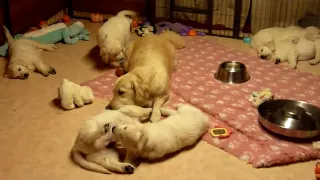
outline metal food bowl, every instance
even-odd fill
[[[242,63],[234,61],[227,61],[220,64],[218,69],[216,73],[214,75],[216,79],[222,82],[230,84],[236,84],[243,83],[249,80],[250,78],[249,74],[245,65]]]
[[[320,134],[320,109],[313,105],[300,101],[289,100],[281,99],[273,100],[267,101],[263,103],[258,107],[259,117],[259,122],[267,129],[277,134],[289,137],[300,138],[309,138],[314,137]]]

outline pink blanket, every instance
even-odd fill
[[[202,138],[209,143],[218,147],[235,156],[251,164],[255,167],[267,167],[315,159],[320,157],[320,152],[312,148],[310,143],[300,143],[283,140],[271,135],[260,126],[256,109],[252,108],[248,98],[251,93],[255,91],[259,91],[265,88],[270,88],[277,98],[285,98],[305,101],[315,105],[320,106],[320,77],[311,74],[298,72],[281,65],[275,65],[270,62],[261,60],[255,57],[249,57],[244,54],[233,49],[224,47],[216,44],[215,42],[206,40],[200,37],[196,37],[187,42],[187,48],[180,50],[178,54],[179,66],[178,70],[174,73],[171,84],[172,95],[170,100],[166,106],[170,106],[178,102],[184,102],[189,103],[201,109],[209,115],[212,127],[218,126],[229,127],[233,133],[228,139],[215,139],[208,133]],[[214,77],[214,73],[221,62],[233,60],[239,61],[245,64],[248,68],[251,77],[249,81],[245,83],[237,85],[224,84],[218,81]],[[114,74],[114,70],[110,70],[103,75],[96,78],[83,84],[92,87],[96,96],[105,99],[111,99],[113,84],[116,78]]]

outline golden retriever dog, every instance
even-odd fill
[[[106,22],[99,28],[97,36],[97,42],[100,49],[100,55],[102,59],[106,64],[110,64],[113,67],[120,67],[121,62],[124,58],[122,50],[129,40],[131,31],[130,30],[132,21],[133,20],[126,16],[137,16],[136,12],[128,10],[124,10],[119,12],[116,16],[109,18],[107,22]]]
[[[132,174],[136,168],[132,165],[124,162],[120,162],[119,157],[119,153],[118,149],[114,146],[106,147],[109,143],[113,142],[112,135],[110,129],[114,126],[121,124],[137,124],[141,121],[145,120],[150,116],[151,108],[143,108],[136,106],[128,105],[130,106],[124,106],[118,110],[107,110],[95,116],[88,120],[86,120],[80,130],[74,145],[71,151],[71,155],[74,162],[81,167],[88,170],[107,174],[111,173],[111,171],[115,172]]]
[[[169,97],[169,81],[177,63],[176,56],[176,49],[182,49],[184,46],[184,41],[182,37],[173,32],[168,31],[158,35],[151,35],[140,38],[130,42],[124,51],[125,55],[125,60],[123,64],[126,74],[118,78],[115,84],[113,100],[106,106],[106,109],[118,109],[124,105],[136,105],[142,107],[153,107],[153,111],[150,119],[152,123],[160,120],[161,114],[160,109]]]
[[[161,108],[161,113],[168,117],[165,119],[155,123],[137,124],[125,124],[117,125],[112,128],[112,131],[115,141],[119,143],[123,148],[127,149],[126,162],[132,162],[136,161],[138,157],[145,158],[149,160],[155,160],[163,157],[168,154],[178,151],[185,147],[193,145],[208,131],[209,125],[209,118],[202,111],[188,104],[179,104],[177,107],[177,111],[163,108]]]
[[[41,44],[35,41],[28,39],[21,38],[21,39],[14,40],[8,29],[3,25],[4,32],[7,39],[9,47],[8,51],[9,57],[9,61],[5,77],[16,79],[27,79],[32,71],[38,70],[42,75],[46,77],[50,74],[57,74],[54,68],[47,65],[42,61],[40,49],[49,51],[53,51],[53,50],[58,47],[54,44]]]

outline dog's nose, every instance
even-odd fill
[[[27,73],[25,73],[24,76],[24,78],[28,78],[29,74]]]
[[[116,127],[117,126],[113,126],[111,130],[113,131],[111,132],[114,132]]]
[[[280,63],[280,59],[276,59],[275,64],[279,64]]]
[[[110,105],[108,105],[104,108],[107,110],[111,110],[112,109]]]
[[[266,56],[262,56],[264,55],[260,56],[262,60],[263,59],[266,59],[268,57]]]

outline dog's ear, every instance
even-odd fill
[[[144,130],[141,130],[136,134],[138,139],[137,143],[138,141],[137,146],[138,150],[140,150],[144,149],[144,148],[146,145],[148,141],[148,136],[146,136],[144,132],[142,131]]]
[[[148,82],[144,79],[139,76],[136,76],[136,78],[133,78],[131,82],[131,87],[135,95],[135,100],[138,102],[144,101],[145,99],[149,99],[150,95],[149,91],[150,92],[148,84],[147,84]]]

